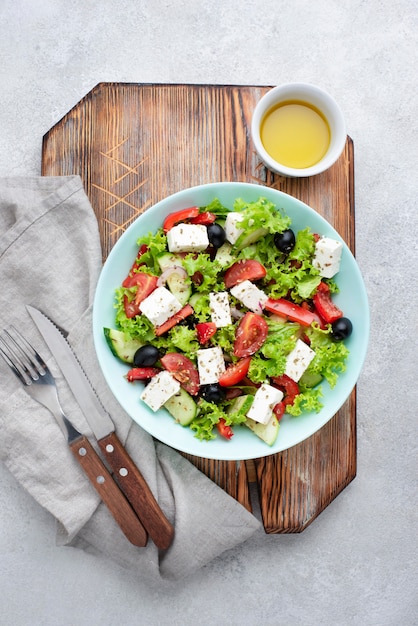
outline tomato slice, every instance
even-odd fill
[[[178,223],[195,218],[199,215],[199,208],[195,206],[176,211],[170,214],[166,217],[163,223],[163,229],[165,233],[169,231],[174,226]]]
[[[236,363],[228,367],[223,374],[222,373],[218,380],[219,385],[223,387],[227,387],[235,385],[239,383],[242,379],[246,377],[249,367],[251,361],[251,357],[246,357],[241,359]]]
[[[226,422],[224,418],[220,418],[219,421],[216,426],[218,431],[220,435],[229,440],[232,438],[233,434],[234,434],[232,429],[231,426],[227,425],[226,426]]]
[[[281,376],[271,378],[271,384],[276,387],[280,389],[284,394],[282,401],[285,406],[292,405],[294,402],[296,396],[300,393],[298,383],[285,374]]]
[[[266,274],[266,270],[260,262],[254,259],[248,259],[244,260],[240,260],[235,263],[225,272],[224,279],[225,287],[228,289],[246,280],[254,281],[263,278]]]
[[[160,336],[164,334],[176,325],[194,312],[192,307],[188,303],[179,311],[172,316],[165,322],[161,325],[155,328],[154,332],[155,332],[156,336]]]
[[[265,304],[264,309],[302,325],[308,327],[315,321],[322,327],[322,321],[316,313],[308,309],[283,298],[277,299],[273,299],[269,298]]]
[[[313,299],[314,304],[320,316],[328,323],[332,323],[343,316],[343,312],[332,302],[329,286],[325,282],[321,282],[318,287]]]
[[[156,375],[161,371],[159,368],[149,367],[136,367],[129,370],[126,376],[128,382],[132,382],[138,380],[146,380],[151,378]]]
[[[130,300],[130,298],[126,295],[125,294],[123,299],[125,314],[128,319],[130,319],[140,314],[141,313],[139,309],[138,305],[135,304],[135,300],[134,299]]]
[[[238,357],[247,357],[253,355],[263,344],[267,338],[268,330],[268,325],[265,319],[256,313],[251,312],[247,312],[241,320],[236,331],[234,346],[234,355]]]
[[[161,358],[161,363],[166,370],[169,371],[185,390],[192,395],[197,395],[200,383],[198,370],[190,359],[182,354],[178,353],[168,353]]]
[[[216,215],[210,212],[201,212],[203,213],[199,213],[196,217],[190,219],[190,223],[195,224],[205,225],[209,225],[215,222],[216,218]]]
[[[124,284],[125,287],[131,288],[136,286],[137,288],[135,295],[131,296],[125,293],[124,300],[124,307],[127,318],[132,318],[140,314],[139,304],[156,288],[158,279],[156,276],[140,272],[136,272],[125,279]]]
[[[201,345],[203,345],[208,342],[215,333],[216,333],[217,329],[215,323],[211,322],[204,322],[196,324],[197,339]]]

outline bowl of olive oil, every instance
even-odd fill
[[[291,177],[305,177],[319,174],[332,166],[342,153],[347,139],[344,117],[338,105],[330,95],[316,86],[300,83],[295,83],[275,87],[266,93],[258,103],[253,113],[251,130],[254,146],[259,157],[269,169],[279,174]]]

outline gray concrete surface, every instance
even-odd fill
[[[418,623],[417,573],[417,329],[417,233],[418,99],[417,66],[418,3],[414,0],[297,0],[288,3],[281,0],[101,0],[0,0],[0,176],[40,174],[42,135],[100,81],[272,84],[295,81],[312,82],[328,90],[340,104],[355,146],[357,258],[369,292],[372,325],[369,353],[358,387],[358,477],[303,534],[291,536],[259,536],[214,561],[190,579],[163,590],[151,590],[108,561],[72,549],[55,547],[55,521],[30,499],[4,467],[0,465],[0,624],[6,626],[134,625],[223,626],[411,626]]]

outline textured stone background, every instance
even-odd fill
[[[0,0],[0,176],[40,174],[42,136],[99,81],[270,84],[298,81],[312,82],[328,90],[340,104],[355,146],[357,258],[369,292],[372,324],[370,350],[358,387],[358,477],[305,532],[297,536],[266,536],[261,533],[244,545],[209,564],[193,578],[163,590],[151,591],[109,562],[81,552],[54,546],[55,522],[31,500],[4,468],[0,465],[0,624],[10,626],[61,625],[157,625],[332,626],[411,626],[418,623],[417,574],[417,309],[417,173],[418,159],[417,98],[417,59],[418,7],[416,0],[293,0],[212,0]]]

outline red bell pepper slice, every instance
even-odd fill
[[[326,323],[332,323],[343,316],[343,312],[334,304],[331,298],[330,289],[327,283],[321,282],[318,287],[316,292],[313,298],[313,302],[318,313]]]
[[[165,233],[166,233],[178,223],[195,218],[199,215],[199,206],[192,207],[186,208],[170,214],[166,217],[163,223],[163,229]]]

